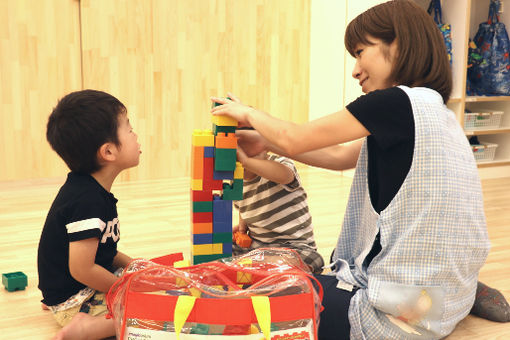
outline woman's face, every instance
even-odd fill
[[[368,37],[368,40],[373,44],[369,45],[359,44],[356,46],[355,53],[356,63],[353,70],[352,75],[355,79],[358,79],[364,93],[368,93],[375,90],[385,89],[395,85],[391,79],[391,75],[393,63],[396,53],[396,45],[395,41],[389,45],[376,38]]]

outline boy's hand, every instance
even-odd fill
[[[237,150],[237,159],[240,163],[244,165],[246,161],[249,157],[246,154],[242,148],[243,147],[238,147]]]
[[[238,232],[245,234],[247,233],[247,228],[245,224],[241,223],[239,223],[239,224],[233,227],[233,233]]]
[[[256,131],[252,130],[236,130],[236,137],[238,137],[238,143],[239,147],[243,149],[247,157],[252,157],[257,155],[267,150],[267,140],[263,137]]]

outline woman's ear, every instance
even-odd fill
[[[108,142],[100,146],[97,153],[98,159],[100,163],[114,161],[116,158],[116,147],[114,143]]]

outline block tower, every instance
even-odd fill
[[[237,121],[225,116],[212,116],[212,130],[194,130],[192,136],[191,175],[191,258],[193,265],[232,256],[232,200],[242,200],[243,194],[243,178],[244,170],[241,164],[236,161],[237,140],[235,136]]]

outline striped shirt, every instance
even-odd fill
[[[244,181],[243,200],[234,203],[239,210],[241,218],[246,222],[251,238],[257,241],[265,243],[289,243],[295,246],[300,244],[316,249],[313,233],[312,222],[307,203],[307,196],[301,184],[297,170],[290,159],[275,155],[269,155],[268,159],[288,166],[294,174],[294,179],[291,183],[284,185],[273,182],[259,176],[251,180]]]

